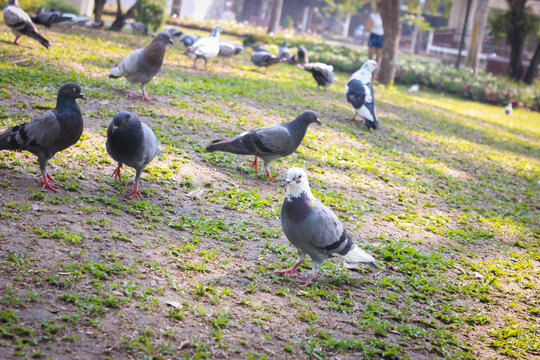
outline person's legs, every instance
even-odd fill
[[[376,51],[376,49],[372,47],[369,47],[368,50],[368,57],[369,59],[373,59],[374,57],[374,55]],[[377,61],[378,63],[378,60]]]

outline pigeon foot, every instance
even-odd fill
[[[256,156],[253,161],[250,162],[250,166],[255,170],[256,174],[258,174],[258,159]]]
[[[134,198],[137,194],[141,200],[143,199],[139,191],[138,187],[138,183],[135,183],[133,190],[127,196],[130,198]]]
[[[130,91],[129,90],[126,94],[127,99],[128,98],[132,98],[136,96]]]
[[[42,189],[44,189],[48,188],[53,191],[56,192],[60,191],[54,186],[54,185],[49,182],[48,177],[46,174],[43,178],[42,183]]]
[[[266,172],[266,176],[268,177],[270,181],[277,182],[278,182],[278,180],[272,177],[272,176],[269,171],[268,169]]]
[[[117,167],[114,171],[112,175],[115,181],[118,181],[120,178],[121,180],[120,167]]]
[[[300,286],[305,287],[311,284],[313,280],[313,275],[310,275],[306,281],[301,284],[300,285]]]
[[[145,94],[142,94],[141,97],[143,100],[147,100],[148,101],[152,99]]]

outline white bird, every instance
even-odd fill
[[[512,113],[513,108],[512,103],[511,101],[509,104],[505,106],[505,111],[506,115],[509,115],[509,117]]]
[[[415,93],[419,91],[419,84],[415,84],[411,86],[408,90],[409,93]]]
[[[375,100],[373,87],[371,83],[373,71],[376,69],[377,65],[376,61],[372,60],[367,60],[362,66],[362,67],[351,76],[345,87],[345,93],[347,100],[354,107],[354,115],[352,120],[356,122],[356,116],[360,115],[368,129],[378,130],[379,124],[375,109]]]
[[[185,54],[195,59],[194,60],[193,67],[196,68],[196,64],[198,59],[200,58],[204,59],[205,64],[205,68],[207,71],[207,64],[209,59],[216,57],[219,53],[220,49],[219,38],[220,32],[222,28],[217,24],[212,31],[211,35],[207,37],[200,38],[190,47],[185,51]]]

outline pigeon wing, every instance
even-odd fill
[[[291,139],[290,134],[287,128],[280,124],[275,124],[264,127],[247,135],[251,135],[248,140],[257,148],[259,154],[278,154],[287,152],[291,145]]]
[[[360,81],[353,79],[347,83],[347,94],[346,92],[347,101],[356,109],[360,109],[364,104],[366,100],[366,89]]]
[[[111,70],[111,75],[114,77],[128,77],[138,72],[139,68],[140,61],[143,55],[144,48],[142,48],[134,51],[129,55],[117,66]]]

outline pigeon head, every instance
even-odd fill
[[[122,128],[134,122],[136,118],[129,112],[125,111],[122,111],[117,114],[113,119],[113,125],[112,130],[114,131],[120,128]]]
[[[157,41],[161,42],[163,45],[174,44],[172,39],[172,35],[170,31],[166,30],[165,30],[161,32],[156,36]]]
[[[374,60],[368,60],[363,64],[361,68],[366,70],[370,72],[371,74],[377,67],[377,62]]]
[[[287,39],[284,39],[282,45],[280,46],[285,47],[287,46]]]
[[[84,95],[80,92],[82,91],[81,87],[77,84],[72,82],[69,82],[65,84],[59,89],[58,96],[58,100],[67,100],[69,99],[74,100],[78,98],[85,99]]]
[[[300,114],[300,115],[295,119],[304,123],[308,126],[312,123],[316,123],[320,125],[322,125],[320,120],[319,120],[317,115],[314,111],[308,110]]]
[[[219,37],[220,32],[222,29],[222,27],[220,25],[216,25],[213,29],[211,35],[213,37]]]
[[[18,1],[19,0],[10,0],[6,3],[6,7],[8,5],[12,5],[19,6]]]
[[[306,172],[301,168],[294,167],[288,170],[286,179],[284,183],[287,187],[287,196],[295,197],[299,197],[302,193],[306,193],[311,194],[311,192]]]

